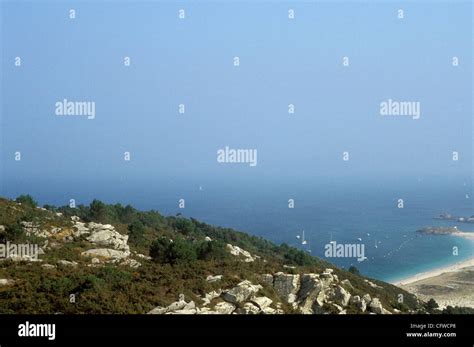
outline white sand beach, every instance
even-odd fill
[[[460,271],[466,268],[474,267],[474,257],[448,266],[438,268],[428,271],[420,273],[414,275],[401,280],[397,281],[392,284],[400,286],[411,284],[415,282],[434,277],[447,273],[451,273]]]
[[[474,232],[459,232],[452,235],[463,237],[471,240],[474,240]]]
[[[448,306],[458,306],[474,308],[474,258],[466,260],[456,263],[456,264],[417,274],[413,276],[404,279],[394,284],[402,288],[415,295],[423,301],[427,301],[432,298],[437,302],[440,308],[444,308]]]

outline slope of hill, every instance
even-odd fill
[[[393,285],[352,273],[286,245],[276,245],[269,241],[230,229],[213,226],[177,215],[165,217],[155,211],[140,212],[131,206],[107,205],[95,199],[89,206],[66,207],[38,206],[30,196],[23,196],[14,201],[0,198],[0,239],[5,253],[0,261],[0,313],[55,313],[78,314],[96,313],[157,314],[171,313],[194,314],[233,313],[249,314],[258,313],[274,314],[283,313],[372,313],[381,314],[425,312],[425,305],[413,295]],[[36,254],[18,254],[22,244],[38,245]]]

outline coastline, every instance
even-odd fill
[[[426,302],[431,299],[435,300],[441,309],[451,306],[468,307],[474,308],[474,291],[472,290],[474,283],[474,257],[452,265],[438,268],[434,270],[425,272],[409,277],[397,282],[396,285],[415,295],[420,299]]]
[[[399,286],[403,286],[415,283],[416,282],[438,276],[448,273],[458,272],[466,268],[474,267],[474,257],[469,258],[451,265],[441,267],[431,270],[424,272],[418,273],[414,275],[396,281],[390,282],[394,285]]]
[[[474,240],[474,233],[472,232],[465,232],[459,231],[461,232],[458,232],[454,234],[453,235],[465,238],[470,240]]]

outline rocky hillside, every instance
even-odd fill
[[[383,314],[424,312],[423,304],[412,295],[398,287],[349,272],[286,245],[276,245],[266,240],[229,229],[216,227],[180,216],[165,217],[155,211],[141,212],[130,206],[107,205],[95,200],[88,206],[68,207],[38,206],[30,196],[23,196],[14,201],[0,198],[0,242],[5,253],[0,255],[0,313],[138,313],[161,314],[327,314]],[[20,252],[20,246],[25,245],[38,245],[36,253]]]

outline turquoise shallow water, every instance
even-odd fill
[[[370,182],[354,184],[335,182],[320,184],[308,182],[288,185],[269,182],[251,183],[243,181],[230,183],[220,183],[203,180],[185,183],[169,181],[165,184],[150,185],[145,188],[136,182],[109,182],[93,189],[86,183],[75,184],[73,193],[70,185],[31,184],[26,191],[35,196],[42,203],[64,204],[73,195],[79,203],[89,203],[94,197],[109,202],[129,203],[141,209],[155,209],[167,214],[180,213],[217,225],[230,227],[264,237],[278,243],[285,242],[324,258],[324,248],[331,240],[346,244],[364,244],[366,260],[360,263],[354,258],[327,258],[327,260],[345,268],[354,265],[365,275],[388,281],[394,281],[411,275],[458,262],[474,256],[474,242],[460,237],[438,235],[432,236],[416,233],[417,229],[427,226],[457,226],[460,230],[474,232],[474,224],[460,223],[433,219],[441,213],[448,212],[456,215],[469,216],[474,214],[470,192],[470,188],[462,182],[446,185],[418,182],[414,184],[391,184]],[[20,193],[11,185],[3,194],[12,197]],[[181,198],[186,198],[186,209],[178,209],[177,201]],[[296,235],[301,235],[304,229],[307,244],[303,245]],[[404,199],[404,209],[396,208],[399,198]],[[288,201],[291,197],[295,202],[295,209],[288,208]],[[452,254],[456,246],[458,255]]]

